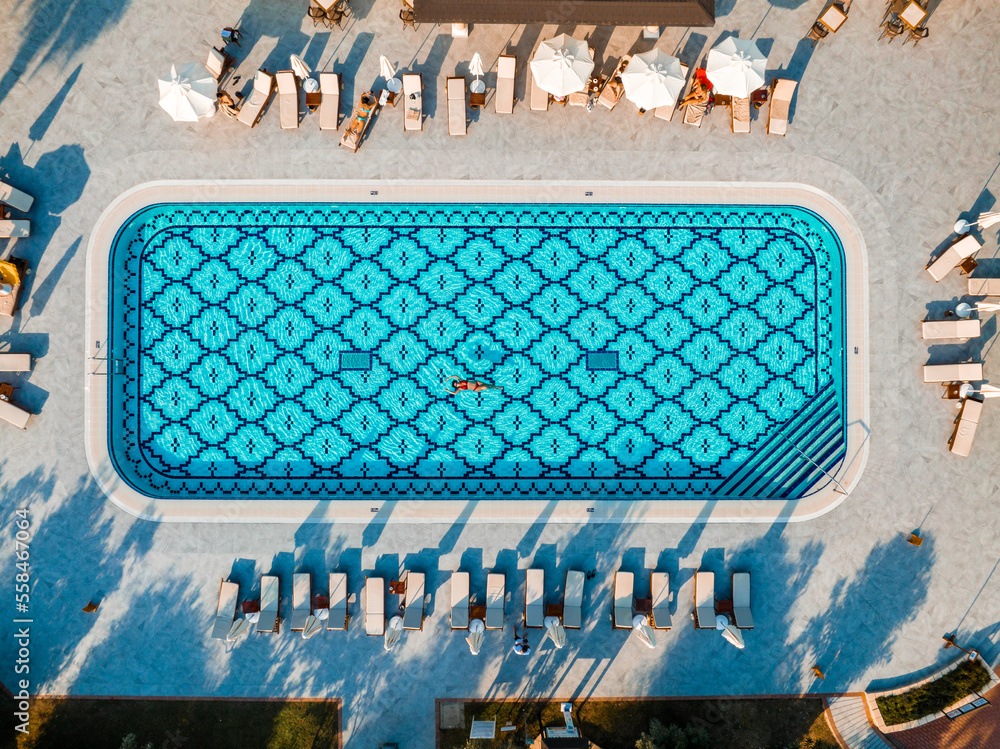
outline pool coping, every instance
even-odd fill
[[[864,238],[855,220],[842,204],[822,190],[802,183],[696,182],[393,180],[213,180],[209,181],[156,181],[137,185],[118,196],[99,216],[88,245],[86,268],[85,444],[88,462],[95,480],[112,502],[127,513],[143,519],[166,522],[366,522],[564,522],[675,523],[800,522],[823,515],[838,506],[859,482],[867,461],[869,445],[868,262]],[[687,500],[607,499],[476,499],[457,497],[446,500],[375,498],[369,500],[155,499],[141,494],[118,476],[107,447],[107,275],[111,249],[118,230],[136,212],[150,205],[166,202],[435,202],[764,204],[795,205],[812,211],[827,221],[840,238],[845,257],[845,354],[847,443],[845,457],[834,476],[800,499],[691,499]]]

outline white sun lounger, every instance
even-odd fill
[[[533,568],[526,570],[525,599],[525,611],[524,626],[532,628],[542,628],[544,624],[544,573],[542,569]]]
[[[365,620],[366,634],[370,636],[383,636],[385,631],[385,594],[384,579],[379,577],[366,578],[365,589]]]
[[[585,575],[583,571],[569,570],[566,574],[563,604],[563,626],[568,629],[580,629],[582,625],[582,609],[585,580]]]
[[[30,221],[24,219],[8,220],[0,220],[0,238],[24,238],[30,236]]]
[[[968,294],[971,296],[1000,296],[1000,278],[968,278]]]
[[[930,365],[925,365],[923,369],[924,383],[950,382],[971,382],[983,380],[983,365],[979,362]]]
[[[496,113],[510,114],[513,112],[516,62],[516,57],[511,55],[500,55],[498,59],[497,78],[497,85],[494,97]]]
[[[307,573],[295,573],[293,577],[293,606],[290,627],[290,631],[302,631],[311,612],[311,575]]]
[[[403,625],[404,630],[422,630],[424,609],[425,573],[406,571],[405,586]]]
[[[448,122],[449,134],[454,136],[467,135],[466,106],[466,83],[464,77],[448,77],[447,82]]]
[[[983,401],[971,397],[965,399],[955,432],[950,441],[950,451],[958,456],[968,457],[972,446],[983,406]]]
[[[731,104],[732,128],[733,133],[742,133],[749,134],[751,130],[750,97],[741,98],[739,97],[734,97]]]
[[[34,198],[30,195],[13,187],[5,182],[0,181],[0,202],[9,206],[23,213],[27,213],[33,203]]]
[[[251,127],[257,124],[263,110],[273,94],[275,82],[273,76],[262,70],[258,70],[255,75],[251,94],[248,100],[244,101],[237,117],[238,121]]]
[[[212,639],[226,639],[235,619],[239,595],[239,584],[222,580],[220,586],[217,607],[217,612],[214,621],[211,635]]]
[[[403,74],[402,79],[402,88],[404,111],[404,131],[415,132],[422,132],[422,78],[420,74]]]
[[[26,429],[31,414],[27,411],[7,401],[0,401],[0,419],[1,419],[21,429]]]
[[[617,571],[614,576],[613,591],[614,602],[613,607],[613,628],[620,629],[632,629],[634,594],[634,574],[630,572]]]
[[[733,614],[737,628],[751,629],[755,626],[751,610],[751,600],[750,587],[751,577],[749,572],[737,572],[732,574],[733,606]]]
[[[505,575],[501,573],[489,573],[487,579],[486,614],[485,627],[489,629],[502,629],[504,622],[505,590]]]
[[[926,340],[943,339],[967,339],[977,337],[981,334],[981,319],[955,319],[940,321],[922,321],[922,338]]]
[[[468,629],[469,625],[470,603],[469,599],[470,589],[470,576],[468,572],[454,571],[451,577],[451,595],[450,599],[451,611],[451,629]]]
[[[319,73],[319,81],[321,96],[319,126],[321,130],[337,130],[339,126],[340,98],[340,79],[339,74],[327,72]]]
[[[32,366],[31,355],[27,354],[4,353],[0,355],[0,371],[7,372],[17,372],[30,371]]]
[[[927,271],[936,282],[940,282],[951,270],[982,248],[982,244],[972,235],[966,235],[954,243],[943,253],[927,266]]]
[[[677,107],[676,101],[673,105],[657,107],[654,111],[654,117],[670,122]],[[685,86],[682,91],[686,89],[686,82],[689,69],[687,65],[681,64],[681,68],[685,82]]]
[[[669,584],[669,574],[665,572],[651,572],[651,588],[652,624],[653,628],[667,630],[671,628],[671,620],[669,606],[670,591]]]
[[[297,80],[293,71],[279,71],[275,76],[277,85],[280,119],[280,125],[282,129],[297,129],[299,124],[299,89]]]
[[[329,576],[329,614],[327,625],[327,630],[348,630],[348,585],[347,574],[342,572],[332,572]]]
[[[279,632],[279,617],[280,585],[278,576],[262,576],[261,581],[260,613],[256,628],[256,632],[275,633]]]
[[[684,124],[692,125],[696,127],[700,128],[707,110],[707,105],[704,103],[692,103],[685,106],[685,114],[683,120]]]
[[[532,72],[529,67],[527,75],[530,83],[529,107],[531,111],[547,111],[549,100],[549,94],[538,85]]]
[[[714,594],[714,572],[697,572],[695,578],[695,628],[716,629],[715,615],[716,617]]]
[[[798,82],[793,80],[783,79],[774,79],[772,83],[767,128],[767,134],[786,135],[791,102]]]
[[[216,81],[220,81],[227,69],[231,66],[234,61],[233,57],[225,52],[214,47],[209,50],[206,67]]]

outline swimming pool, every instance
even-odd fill
[[[795,205],[604,202],[361,202],[157,202],[122,221],[110,247],[106,278],[109,374],[106,378],[107,449],[116,473],[130,488],[147,498],[177,500],[440,500],[634,499],[672,501],[798,500],[837,473],[848,452],[845,252],[837,232],[816,211]],[[456,379],[492,387],[453,392]]]

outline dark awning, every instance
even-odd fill
[[[713,26],[715,21],[715,0],[575,0],[571,3],[564,0],[413,0],[414,16],[417,23],[450,23],[513,24],[544,23],[613,26]]]

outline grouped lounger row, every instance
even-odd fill
[[[376,576],[365,576],[362,605],[365,631],[368,636],[383,636],[386,632],[386,594],[399,596],[403,630],[422,631],[425,615],[426,573],[406,570],[398,581]],[[556,617],[566,629],[582,629],[584,621],[584,594],[586,574],[578,570],[566,571],[562,602],[546,604],[544,569],[533,568],[525,571],[525,597],[522,623],[525,628],[544,628],[549,617]],[[279,615],[280,585],[277,576],[262,576],[260,599],[239,603],[239,585],[234,582],[221,581],[212,638],[229,640],[241,609],[248,622],[255,623],[257,632],[278,633],[282,619]],[[668,572],[654,571],[650,573],[650,599],[635,598],[635,573],[620,570],[614,574],[611,619],[614,629],[632,629],[635,615],[647,616],[654,629],[671,629],[670,600],[670,578]],[[293,574],[292,608],[288,628],[294,632],[301,632],[309,626],[310,617],[325,624],[326,630],[347,630],[349,621],[347,573],[333,571],[329,576],[329,596],[312,596],[310,573]],[[486,629],[497,630],[504,628],[506,592],[506,574],[493,572],[487,575],[485,603],[477,604],[470,590],[470,573],[466,571],[451,572],[449,596],[450,627],[454,630],[468,630],[472,620],[482,620]],[[732,573],[732,601],[720,601],[715,598],[714,572],[697,572],[695,578],[695,627],[716,629],[716,615],[729,614],[738,628],[754,628],[750,606],[750,573],[744,572]]]

